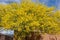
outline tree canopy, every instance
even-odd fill
[[[23,34],[21,35],[25,34],[23,35],[28,34],[33,31],[38,31],[36,32],[40,31],[38,32],[42,33],[55,34],[60,33],[60,26],[59,28],[60,24],[60,12],[59,11],[55,11],[54,8],[55,7],[50,7],[50,8],[44,5],[37,3],[38,4],[30,2],[26,1],[27,2],[21,2],[20,4],[14,3],[9,4],[5,5],[1,5],[0,3],[0,27],[4,27],[5,29],[9,29],[14,30],[18,32],[17,34],[20,34],[18,35]]]

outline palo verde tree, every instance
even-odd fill
[[[24,1],[26,2],[22,1],[20,4],[16,3],[6,4],[8,5],[1,5],[0,3],[0,27],[2,27],[6,29],[10,29],[15,31],[15,36],[17,40],[21,40],[21,37],[25,37],[26,35],[31,33],[31,32],[36,30],[38,33],[38,30],[41,34],[42,33],[55,34],[60,33],[60,26],[59,28],[60,24],[59,26],[60,22],[60,12],[58,11],[56,12],[53,7],[50,7],[50,8],[44,5],[40,4],[36,3],[38,4],[32,2]]]

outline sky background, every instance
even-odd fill
[[[59,11],[60,7],[60,0],[39,0],[40,2],[46,4],[44,5],[50,6],[48,7],[55,6]]]
[[[48,6],[48,7],[55,6],[57,10],[60,10],[60,0],[39,0],[39,2],[44,4]],[[19,0],[0,0],[0,4],[7,4],[8,3],[15,2],[19,3],[21,1]],[[0,33],[7,34],[14,34],[14,31],[8,30],[9,31],[4,30],[6,31],[0,31]],[[36,2],[36,0],[32,0],[35,2]]]
[[[53,6],[55,6],[59,11],[60,7],[60,0],[39,0],[39,2],[44,4],[50,7]],[[0,3],[6,4],[7,3],[16,2],[20,2],[20,0],[0,0]],[[32,0],[35,1],[37,0]]]

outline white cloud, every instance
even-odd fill
[[[0,33],[6,35],[14,35],[14,31],[12,30],[0,30]]]

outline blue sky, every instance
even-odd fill
[[[50,7],[53,6],[54,6],[58,9],[60,9],[60,0],[39,0],[40,2]]]
[[[50,7],[52,6],[56,6],[57,9],[60,9],[60,0],[39,0],[40,2],[41,3],[42,3]],[[4,3],[3,4],[11,2],[19,2],[19,0],[0,0],[0,3]],[[32,0],[35,1],[37,0]]]
[[[46,4],[48,6],[54,6],[52,5],[56,6],[56,2],[58,1],[54,0],[39,0],[40,2]]]

